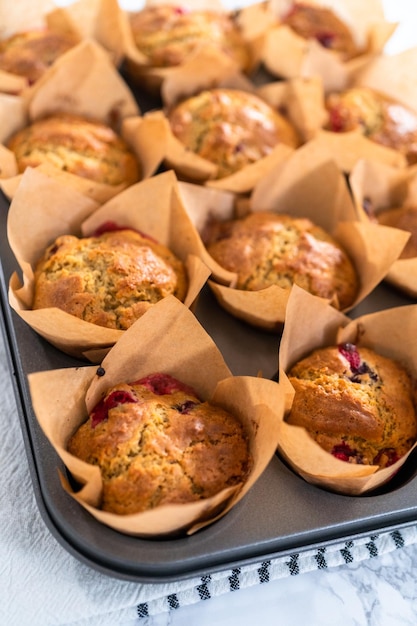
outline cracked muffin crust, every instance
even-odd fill
[[[414,382],[401,364],[370,349],[348,343],[318,349],[294,365],[287,375],[295,390],[293,405],[286,420],[289,424],[304,427],[315,441],[327,451],[343,461],[361,464],[374,464],[383,467],[391,465],[409,451],[417,439],[416,388]]]
[[[197,501],[214,495],[227,487],[237,485],[245,481],[251,465],[248,441],[242,425],[236,417],[222,408],[200,400],[194,390],[168,374],[156,373],[129,384],[122,383],[111,388],[91,412],[88,420],[81,425],[68,441],[68,451],[76,457],[100,467],[103,481],[102,509],[122,515],[140,512],[165,504],[178,504]]]
[[[243,218],[208,224],[203,238],[208,252],[222,267],[238,275],[236,288],[254,291],[274,285],[287,289],[296,284],[313,294],[330,300],[336,308],[344,309],[352,304],[359,288],[359,280],[354,266],[346,253],[333,237],[306,218],[294,218],[288,215],[269,212],[259,212],[250,214]]]
[[[188,288],[188,280],[184,264],[167,247],[136,231],[122,229],[104,232],[96,236],[81,238],[71,235],[60,236],[47,249],[35,267],[33,309],[57,307],[72,315],[91,323],[104,327],[125,330],[153,304],[171,293],[183,302]]]
[[[179,6],[162,4],[155,6],[146,7],[140,11],[131,14],[129,20],[132,33],[136,46],[147,58],[151,67],[170,67],[180,65],[199,49],[205,45],[215,46],[235,61],[239,69],[243,71],[248,70],[250,63],[249,51],[239,30],[232,17],[224,13],[205,10],[190,10]]]
[[[140,179],[140,167],[135,156],[126,143],[110,126],[96,121],[65,113],[59,113],[36,121],[14,134],[5,145],[15,156],[20,174],[28,167],[35,167],[43,163],[48,163],[66,172],[100,183],[111,185],[131,185]]]
[[[78,40],[69,33],[58,33],[45,29],[37,29],[15,34],[7,38],[0,41],[0,70],[21,76],[27,79],[28,84],[32,84],[39,80],[50,66],[62,55],[77,44]]]
[[[234,173],[268,155],[280,142],[294,148],[299,145],[299,138],[293,126],[286,118],[257,96],[248,92],[238,90],[217,88],[204,91],[181,102],[168,112],[168,119],[172,132],[186,148],[218,166],[217,179]]]

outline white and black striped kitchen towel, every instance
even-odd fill
[[[417,542],[417,526],[412,526],[404,528],[354,539],[333,545],[294,553],[261,562],[255,565],[248,565],[222,572],[207,575],[178,583],[178,590],[173,589],[164,595],[150,599],[137,605],[137,615],[140,619],[167,612],[192,604],[228,593],[260,584],[265,584],[289,576],[294,576],[315,570],[320,570],[373,558],[407,546]]]

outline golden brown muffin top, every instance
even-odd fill
[[[269,212],[255,212],[243,218],[209,224],[203,236],[208,252],[222,267],[238,275],[237,288],[248,290],[259,290],[275,284],[287,290],[295,283],[313,294],[331,300],[337,308],[344,309],[351,305],[358,291],[359,282],[355,268],[344,250],[332,236],[306,218],[296,218],[288,215]]]
[[[368,348],[347,343],[318,349],[297,363],[289,370],[288,377],[295,390],[294,402],[287,418],[288,423],[306,428],[310,435],[326,450],[338,458],[354,463],[389,465],[405,454],[413,445],[417,437],[416,390],[414,382],[401,364]]]
[[[223,178],[266,156],[280,143],[295,147],[299,146],[299,139],[295,130],[287,119],[254,94],[239,90],[217,88],[204,91],[181,102],[168,112],[168,119],[173,133],[188,149],[218,166],[217,178]]]
[[[27,31],[15,34],[6,39],[0,41],[0,69],[4,71],[18,75],[27,78],[30,85],[40,79],[49,67],[63,54],[76,45],[78,41],[75,37],[68,33],[57,33],[45,29]]]
[[[136,231],[123,229],[107,231],[97,236],[79,238],[69,234],[59,237],[47,249],[35,268],[35,293],[32,309],[57,307],[81,319],[104,327],[125,330],[145,312],[146,308],[168,295],[175,295],[179,300],[184,300],[188,287],[188,281],[184,264],[167,247]]]
[[[367,87],[354,87],[339,93],[331,93],[326,97],[325,104],[329,117],[326,129],[336,132],[358,131],[371,140],[386,147],[399,151],[405,155],[409,163],[417,162],[417,114],[401,104],[374,90]]]
[[[15,154],[19,172],[23,172],[28,167],[35,167],[44,163],[48,163],[64,171],[96,182],[112,185],[130,185],[138,181],[140,176],[140,167],[135,156],[126,143],[108,124],[65,113],[59,113],[38,120],[14,134],[5,145]]]
[[[216,46],[235,61],[240,69],[244,71],[248,69],[250,61],[248,49],[237,26],[231,17],[225,13],[205,10],[191,10],[183,7],[171,5],[158,5],[144,8],[140,11],[130,15],[130,24],[135,43],[138,48],[148,59],[151,66],[156,67],[168,67],[180,65],[191,55],[207,44]]]
[[[346,24],[335,14],[333,10],[327,7],[294,2],[287,14],[283,17],[282,22],[288,26],[300,36],[306,39],[312,38],[316,40],[324,47],[338,53],[343,61],[348,60],[359,54],[359,50],[354,40],[353,34]]]
[[[111,388],[68,442],[68,451],[82,460],[100,467],[103,479],[103,509],[119,514],[136,513],[165,504],[178,504],[195,501],[214,495],[223,489],[245,481],[251,465],[248,441],[242,425],[237,417],[218,406],[200,400],[193,390],[168,374],[156,373],[129,384],[122,383]]]

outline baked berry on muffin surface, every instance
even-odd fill
[[[386,467],[394,463],[411,449],[417,437],[416,390],[415,382],[400,363],[369,348],[348,343],[316,349],[291,367],[287,375],[295,391],[293,403],[286,420],[289,424],[304,427],[312,438],[323,448],[338,459],[351,463],[374,465]]]
[[[328,113],[328,121],[325,126],[326,130],[337,132],[357,131],[376,143],[403,153],[409,164],[417,163],[417,114],[407,107],[368,87],[353,87],[341,92],[333,92],[326,95],[325,106]]]
[[[294,2],[286,14],[282,17],[282,23],[288,26],[297,34],[306,39],[314,39],[320,43],[323,47],[338,53],[343,61],[348,60],[358,55],[360,51],[355,41],[351,30],[347,25],[330,7],[318,6],[300,2]]]

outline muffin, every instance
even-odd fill
[[[183,302],[188,288],[187,274],[183,263],[168,248],[143,234],[134,230],[114,228],[82,239],[72,235],[61,235],[49,246],[35,268],[33,309],[56,307],[85,321],[108,328],[126,330],[153,304],[171,294]]]
[[[398,151],[405,156],[409,164],[417,163],[417,115],[411,110],[368,87],[354,87],[341,92],[328,94],[325,100],[325,107],[328,113],[328,120],[325,129],[335,132],[341,132],[358,131],[371,140],[381,145]]]
[[[351,463],[386,467],[394,463],[410,450],[417,437],[417,426],[415,384],[401,364],[370,349],[349,343],[319,348],[293,366],[287,375],[295,391],[293,403],[286,420],[289,424],[305,428],[311,437],[325,450],[339,459]]]
[[[41,78],[49,67],[62,55],[77,44],[78,40],[69,33],[51,31],[47,29],[37,29],[15,34],[0,42],[0,70],[26,78],[29,84],[33,84]]]
[[[86,462],[100,466],[103,483],[102,509],[120,515],[142,512],[166,504],[178,504],[192,502],[213,496],[225,488],[243,483],[247,478],[251,465],[248,439],[240,422],[235,416],[218,406],[200,400],[193,389],[165,373],[156,373],[129,384],[121,383],[111,388],[91,412],[88,418],[69,439],[67,448],[70,453]]]
[[[138,181],[140,177],[140,167],[135,156],[126,143],[109,125],[75,115],[63,113],[58,113],[36,121],[12,135],[5,146],[14,153],[20,174],[28,167],[34,167],[46,163],[50,164],[63,171],[103,184],[128,186]]]
[[[405,206],[403,207],[397,207],[381,211],[376,214],[377,221],[381,224],[387,226],[401,229],[410,233],[410,237],[399,257],[401,259],[417,258],[417,207],[413,206]]]
[[[191,10],[178,6],[164,4],[145,8],[138,12],[130,14],[129,21],[132,34],[135,44],[139,50],[146,58],[150,67],[171,67],[180,65],[205,45],[215,46],[235,61],[239,69],[243,71],[248,70],[250,63],[250,57],[248,49],[240,32],[232,17],[225,13],[205,10]]]
[[[353,264],[346,253],[334,238],[307,218],[296,218],[288,215],[269,212],[258,212],[249,214],[243,218],[208,224],[202,236],[208,252],[217,263],[229,271],[237,274],[236,288],[244,290],[254,291],[277,285],[288,290],[295,283],[314,295],[328,299],[336,308],[345,309],[353,303],[359,288],[359,280]]]
[[[287,13],[282,17],[282,23],[288,26],[298,35],[306,39],[314,39],[324,47],[338,53],[342,61],[346,61],[358,55],[360,51],[357,46],[351,31],[345,23],[328,7],[299,3],[295,2]]]
[[[184,100],[172,108],[168,113],[168,119],[173,135],[189,150],[215,164],[218,168],[217,178],[222,178],[232,174],[268,155],[280,142],[295,148],[299,145],[299,139],[295,130],[288,120],[256,95],[238,90],[217,88],[203,91],[198,94]]]

